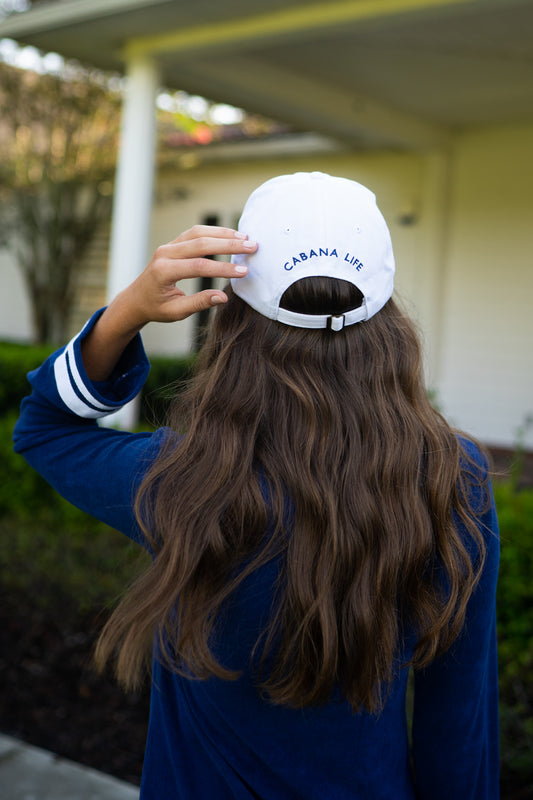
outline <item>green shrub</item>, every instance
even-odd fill
[[[177,357],[150,357],[151,370],[141,395],[141,415],[144,420],[153,425],[159,425],[164,422],[169,404],[173,398],[187,380],[192,376],[196,355],[194,354]]]
[[[21,400],[28,392],[29,387],[26,377],[27,373],[40,365],[53,350],[47,346],[35,346],[5,342],[0,342],[0,415],[19,408]]]
[[[0,583],[4,592],[10,590],[29,592],[41,608],[56,609],[60,598],[69,598],[67,609],[72,613],[111,604],[124,589],[137,571],[136,562],[142,556],[141,549],[122,535],[76,508],[61,497],[12,448],[11,433],[17,415],[13,413],[0,420]]]
[[[533,571],[533,489],[514,490],[513,481],[495,485],[495,494],[501,533],[501,560],[497,599],[498,615],[502,777],[504,788],[507,784],[519,787],[533,786],[533,582],[531,578]]]
[[[112,606],[148,559],[144,551],[121,534],[102,523],[75,509],[65,517],[61,509],[46,508],[35,520],[0,517],[0,583],[3,592],[25,593],[30,595],[38,609],[55,613],[61,608],[65,615],[97,610]]]
[[[533,571],[533,489],[514,491],[508,482],[494,487],[501,535],[501,559],[498,592],[499,625],[501,641],[501,652],[504,657],[510,652],[525,652],[533,647],[533,582],[531,578]]]
[[[16,412],[12,411],[0,418],[0,518],[6,516],[13,516],[22,519],[33,518],[45,508],[57,509],[62,506],[71,508],[69,504],[60,498],[41,476],[28,466],[22,457],[13,451],[12,432],[17,416]]]

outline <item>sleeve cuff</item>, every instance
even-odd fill
[[[104,309],[101,309],[92,316],[80,333],[69,342],[54,362],[54,374],[57,390],[62,401],[71,412],[81,417],[95,419],[115,412],[135,397],[141,389],[147,377],[150,368],[139,333],[130,343],[120,358],[108,380],[97,384],[91,381],[86,374],[81,357],[81,343],[94,326]]]

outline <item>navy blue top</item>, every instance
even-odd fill
[[[479,513],[479,525],[487,545],[487,559],[480,582],[470,600],[463,632],[446,654],[415,675],[413,738],[410,746],[406,718],[407,670],[399,670],[382,714],[354,713],[339,693],[324,707],[295,710],[273,705],[258,694],[248,665],[250,652],[270,606],[278,568],[274,560],[246,579],[225,609],[216,654],[226,666],[242,669],[242,675],[235,683],[218,679],[189,680],[168,671],[154,658],[150,717],[141,791],[142,800],[208,799],[337,800],[412,800],[417,797],[432,800],[479,800],[498,797],[498,718],[495,595],[499,555],[498,527],[493,500],[488,509]],[[95,419],[121,407],[138,393],[150,369],[139,336],[129,345],[108,381],[94,384],[87,378],[80,355],[80,338],[93,327],[97,313],[78,336],[28,376],[34,391],[24,400],[14,434],[15,448],[70,502],[143,544],[143,538],[132,511],[133,494],[157,452],[164,432],[132,434],[98,426]],[[483,471],[485,462],[475,446],[466,441],[462,442]],[[402,658],[410,658],[414,641],[405,640]]]

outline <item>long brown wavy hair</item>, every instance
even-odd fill
[[[217,310],[191,386],[172,409],[170,428],[187,436],[169,435],[139,489],[135,512],[155,556],[151,565],[127,593],[106,624],[97,647],[97,663],[103,665],[114,653],[117,678],[129,688],[137,686],[146,664],[154,633],[160,658],[173,670],[186,676],[236,678],[213,656],[212,639],[220,609],[245,578],[275,557],[280,569],[269,624],[259,635],[251,660],[258,656],[257,685],[276,703],[294,707],[325,703],[337,685],[354,709],[380,710],[395,672],[406,629],[417,638],[411,665],[422,668],[452,644],[464,622],[466,606],[482,567],[485,548],[468,500],[473,484],[484,482],[454,432],[430,403],[423,383],[420,345],[412,324],[392,299],[371,319],[338,332],[292,328],[259,315],[228,289],[229,302]],[[309,277],[293,285],[282,299],[285,307],[310,313],[340,313],[361,303],[358,291],[345,281]]]

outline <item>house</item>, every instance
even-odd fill
[[[525,0],[343,0],[319,3],[302,0],[230,0],[218,4],[177,0],[55,0],[0,21],[0,35],[110,69],[123,70],[128,77],[111,235],[108,292],[110,297],[141,270],[154,246],[208,216],[232,225],[251,189],[267,178],[282,172],[317,169],[354,178],[372,187],[391,230],[398,265],[397,291],[420,325],[425,343],[428,381],[448,419],[493,446],[511,448],[520,434],[526,447],[533,450],[533,192],[533,1]],[[296,134],[263,150],[243,145],[196,149],[187,169],[161,172],[153,181],[153,110],[159,85],[183,89],[283,120],[297,131],[315,131],[321,138]],[[15,305],[21,331],[25,313],[13,269],[0,255],[1,336],[7,336],[5,322]],[[179,343],[174,330],[153,325],[146,335],[149,351],[173,352],[188,346],[190,327],[183,326]]]

